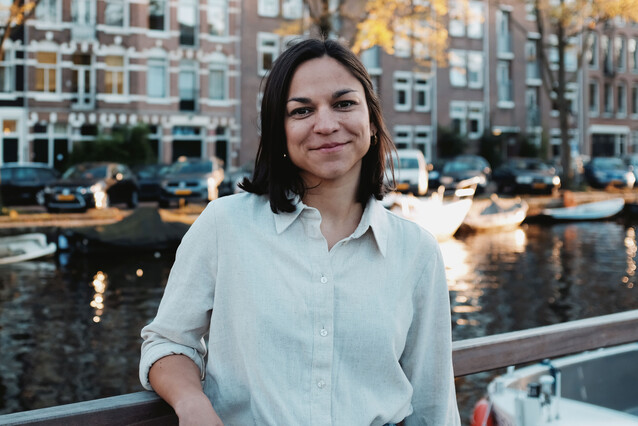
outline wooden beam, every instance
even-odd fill
[[[571,354],[593,349],[638,341],[638,310],[631,311],[524,330],[454,342],[453,349],[454,372],[457,377],[484,371],[560,356]]]

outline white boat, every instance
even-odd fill
[[[624,198],[614,198],[612,199],[578,205],[569,207],[555,208],[547,208],[542,211],[543,214],[552,218],[562,220],[592,220],[609,218],[619,213],[623,210],[625,203]]]
[[[487,205],[478,203],[475,199],[476,208],[473,207],[463,221],[463,224],[476,231],[498,230],[511,229],[518,227],[526,218],[528,209],[528,204],[519,198],[508,200],[499,199],[495,193],[490,199]]]
[[[463,197],[447,200],[439,193],[433,193],[432,195],[424,197],[416,197],[412,195],[396,194],[392,194],[386,197],[384,204],[393,212],[420,225],[431,233],[440,241],[442,241],[454,235],[463,222],[472,205],[472,198],[465,192]]]
[[[557,359],[515,370],[511,368],[507,373],[494,379],[488,386],[487,405],[478,403],[475,409],[473,425],[482,423],[489,424],[486,420],[488,412],[491,417],[490,421],[498,425],[529,426],[545,425],[556,426],[638,426],[638,382],[636,372],[638,361],[638,342],[615,347],[600,349]]]
[[[0,237],[0,265],[13,263],[40,258],[55,253],[56,249],[56,244],[52,242],[48,243],[46,235],[41,233],[31,233],[12,236]]]

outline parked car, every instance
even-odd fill
[[[609,186],[633,188],[636,180],[631,167],[624,163],[621,158],[613,157],[593,157],[585,166],[585,178],[588,184],[595,188],[604,188]]]
[[[160,207],[169,207],[172,202],[183,200],[186,202],[206,202],[214,200],[218,197],[218,188],[224,178],[223,162],[214,156],[210,159],[183,159],[174,163],[166,172],[162,181],[159,202]]]
[[[484,191],[490,180],[492,171],[489,162],[483,157],[476,155],[468,155],[466,154],[453,157],[445,162],[439,175],[439,183],[447,189],[454,189],[460,186],[465,186],[476,185],[477,192]]]
[[[502,193],[542,193],[551,194],[559,188],[561,184],[561,180],[557,173],[555,168],[547,164],[540,159],[536,158],[512,158],[493,171],[492,180],[497,184],[497,192]]]
[[[45,196],[45,204],[48,211],[69,210],[85,211],[89,208],[105,208],[115,204],[124,203],[130,208],[136,207],[139,199],[139,187],[136,177],[129,167],[123,164],[110,162],[87,162],[77,164],[66,170],[60,179],[46,186],[44,190]]]
[[[394,175],[397,191],[421,196],[426,194],[428,187],[428,179],[427,164],[424,155],[420,150],[414,149],[398,149],[397,154],[394,158]]]
[[[237,185],[242,182],[245,177],[252,178],[254,166],[254,162],[249,162],[239,167],[230,169],[225,172],[223,180],[219,187],[219,197],[229,195],[243,191]]]
[[[60,175],[58,171],[42,163],[6,163],[0,167],[0,192],[2,204],[6,206],[19,205],[40,205],[44,204],[44,189],[46,185],[58,179]]]
[[[136,166],[132,169],[136,176],[139,186],[139,197],[140,201],[159,201],[161,190],[161,183],[165,173],[166,173],[171,165],[159,163],[160,164],[148,164]]]

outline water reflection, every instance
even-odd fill
[[[155,315],[173,259],[159,254],[118,258],[71,256],[64,262],[54,260],[26,262],[0,268],[0,414],[111,396],[141,390],[137,376],[141,328]],[[466,234],[440,244],[446,266],[451,300],[454,339],[459,340],[634,309],[638,309],[638,299],[635,287],[637,246],[635,225],[612,222],[570,223],[551,226],[529,225],[507,232]],[[458,396],[465,418],[495,372],[490,372],[457,380]]]

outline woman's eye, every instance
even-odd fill
[[[306,115],[310,113],[310,108],[302,107],[304,108],[297,108],[293,110],[288,114],[291,116],[302,116]]]
[[[345,100],[337,102],[336,107],[339,108],[347,108],[357,104],[355,103],[357,102],[350,100]]]

